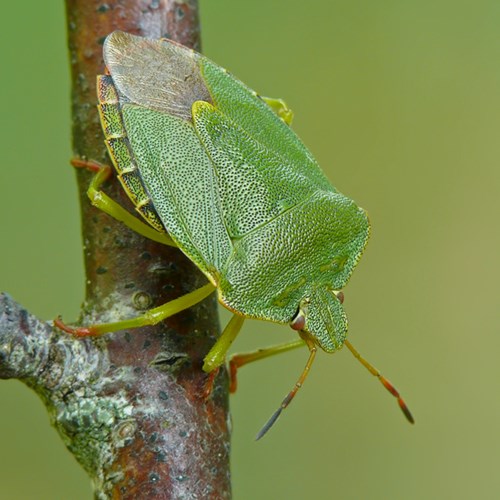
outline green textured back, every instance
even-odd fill
[[[124,104],[122,109],[125,126],[144,184],[158,214],[170,234],[184,252],[209,276],[217,283],[218,272],[228,259],[232,248],[231,243],[222,219],[217,183],[211,162],[196,136],[193,126],[180,118],[132,104]]]
[[[302,202],[319,189],[310,177],[295,168],[295,164],[291,163],[284,153],[269,148],[268,143],[261,143],[261,137],[253,136],[254,131],[245,130],[241,124],[232,120],[208,103],[199,101],[194,105],[193,116],[197,133],[211,160],[217,175],[220,190],[219,194],[223,211],[225,223],[231,238],[239,238]],[[331,186],[326,184],[325,188],[331,191]],[[264,121],[268,118],[266,113],[263,119],[258,121]]]
[[[225,70],[208,59],[203,57],[200,60],[201,71],[215,107],[261,144],[269,151],[284,160],[284,167],[291,164],[295,172],[306,177],[319,188],[330,190],[334,189],[319,167],[315,159],[290,127],[252,90]]]
[[[335,292],[345,286],[365,246],[370,231],[366,213],[352,201],[333,188],[307,149],[287,124],[254,92],[221,68],[197,53],[169,41],[149,40],[118,32],[107,38],[104,48],[105,60],[117,89],[124,126],[130,149],[130,158],[135,158],[144,188],[164,226],[179,246],[218,288],[219,299],[223,305],[242,315],[287,324],[293,318],[302,299],[310,300],[304,331],[310,334],[324,350],[331,352],[341,347],[347,332],[347,320]]]
[[[228,307],[242,312],[248,316],[287,324],[296,313],[299,302],[307,296],[312,300],[309,309],[307,327],[325,351],[332,351],[339,347],[346,335],[347,323],[344,314],[336,313],[333,321],[326,323],[332,311],[342,311],[342,305],[334,296],[334,290],[340,290],[345,286],[364,248],[368,235],[368,223],[365,213],[353,201],[339,193],[318,191],[302,203],[240,239],[237,243],[226,268],[222,271],[220,286],[225,303]],[[320,310],[328,304],[329,312]]]

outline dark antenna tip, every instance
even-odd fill
[[[280,406],[273,414],[262,428],[258,433],[255,439],[257,441],[261,439],[270,429],[275,423],[278,419],[282,412],[283,408],[283,407]]]
[[[411,412],[402,398],[401,397],[398,399],[398,403],[402,411],[406,418],[411,424],[415,424],[415,420]]]

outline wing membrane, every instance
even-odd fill
[[[120,31],[116,31],[107,37],[104,46],[104,59],[123,102],[124,98],[131,102],[176,116],[185,120],[191,120],[191,104],[197,100],[211,100],[210,95],[202,77],[199,66],[200,55],[193,51],[183,46],[167,40],[153,40],[132,35]]]

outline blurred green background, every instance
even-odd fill
[[[407,424],[393,400],[347,352],[320,355],[304,388],[278,424],[261,443],[252,438],[294,382],[305,361],[305,352],[295,352],[243,369],[238,393],[232,397],[233,439],[232,469],[235,499],[492,499],[500,497],[500,364],[499,299],[500,71],[500,2],[496,0],[325,0],[305,3],[297,0],[218,1],[200,2],[204,52],[262,94],[283,97],[295,111],[294,127],[337,187],[369,211],[373,227],[372,239],[345,293],[352,342],[401,389],[418,421],[414,428]],[[74,175],[68,164],[70,149],[69,83],[63,2],[24,1],[3,3],[0,42],[2,112],[0,124],[1,202],[0,286],[38,316],[51,319],[60,312],[68,319],[76,318],[84,290],[78,210]],[[47,414],[37,397],[17,381],[0,382],[0,499],[90,499],[90,482],[49,425]],[[292,338],[289,329],[257,322],[248,322],[234,350],[254,348]]]

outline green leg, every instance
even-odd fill
[[[142,315],[132,319],[120,321],[112,323],[107,323],[85,327],[71,327],[64,324],[60,318],[54,321],[54,325],[64,331],[79,337],[92,336],[96,336],[121,330],[156,324],[163,320],[195,305],[210,295],[215,289],[214,284],[208,283],[202,287],[158,307],[148,310]]]
[[[221,335],[204,359],[203,370],[207,373],[211,373],[222,365],[225,361],[227,352],[241,329],[244,322],[245,318],[234,313],[233,316],[223,331]]]
[[[294,398],[299,389],[301,388],[310,370],[316,355],[317,347],[312,338],[304,332],[300,332],[301,339],[249,353],[236,355],[232,357],[229,363],[230,377],[230,392],[235,392],[237,384],[236,374],[238,368],[248,363],[291,350],[303,346],[307,346],[309,350],[309,356],[305,366],[300,376],[292,389],[286,396],[278,408],[257,435],[256,440],[260,439],[265,435],[278,419],[282,412],[290,403]]]
[[[214,382],[219,372],[220,367],[225,361],[227,352],[241,329],[245,318],[236,314],[233,314],[232,318],[226,326],[221,335],[217,341],[210,350],[204,359],[203,369],[208,375],[202,395],[205,400],[210,396],[213,388]]]
[[[244,322],[244,317],[234,314],[216,343],[205,357],[204,360],[203,370],[209,374],[203,395],[206,398],[210,395],[214,381],[218,373],[220,367],[225,361],[227,352],[241,329]],[[236,375],[239,367],[252,362],[306,345],[305,340],[299,339],[298,340],[278,345],[248,353],[233,355],[229,362],[230,385],[229,389],[231,393],[235,393],[237,386],[237,379]]]
[[[302,338],[294,341],[281,344],[262,349],[252,352],[240,354],[236,354],[232,356],[229,362],[230,384],[230,392],[233,393],[237,390],[237,372],[239,368],[249,363],[292,350],[296,348],[305,346],[306,344]]]
[[[288,106],[284,100],[279,98],[272,98],[266,97],[260,96],[273,110],[287,125],[291,125],[294,115],[292,110]]]
[[[115,219],[121,222],[134,231],[151,240],[170,246],[177,247],[176,243],[173,241],[167,233],[161,233],[152,227],[135,217],[116,202],[107,196],[104,192],[99,189],[102,184],[111,176],[113,170],[108,166],[104,166],[94,162],[73,159],[71,162],[73,166],[80,168],[86,168],[91,171],[96,173],[87,191],[87,194],[92,204]]]

